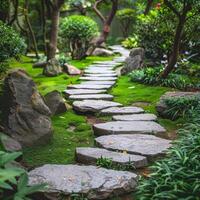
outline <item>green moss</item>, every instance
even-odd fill
[[[64,114],[53,117],[52,120],[54,130],[53,137],[50,143],[46,145],[30,148],[24,149],[24,159],[27,164],[31,166],[36,166],[48,163],[61,164],[65,164],[74,163],[74,153],[76,147],[93,146],[93,135],[90,126],[86,124],[86,119],[84,116],[80,116],[76,114],[71,110]],[[71,125],[75,127],[75,130],[70,130]]]

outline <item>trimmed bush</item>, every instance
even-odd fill
[[[69,48],[73,59],[79,59],[79,60],[85,57],[86,53],[90,46],[90,42],[98,33],[98,27],[96,22],[90,18],[86,16],[78,15],[75,15],[64,18],[61,23],[61,29],[60,34],[63,39],[64,44],[68,45]]]

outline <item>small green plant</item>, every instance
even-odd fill
[[[46,185],[44,184],[40,185],[28,186],[28,176],[25,170],[20,168],[14,167],[12,166],[12,162],[17,158],[23,154],[19,153],[21,152],[7,153],[3,151],[0,151],[0,199],[9,200],[31,200],[28,196],[36,192],[43,191],[45,190]]]
[[[74,194],[76,193],[73,194],[69,197],[71,197],[71,200],[87,200],[89,199],[85,197],[84,194]]]
[[[96,164],[98,166],[108,169],[119,170],[124,171],[135,170],[135,168],[133,164],[133,162],[132,164],[129,160],[129,163],[125,165],[120,164],[118,163],[114,163],[112,159],[110,158],[101,157],[97,159]]]
[[[122,46],[128,49],[132,49],[133,48],[138,47],[138,39],[137,35],[134,36],[126,38],[123,42],[122,40]]]

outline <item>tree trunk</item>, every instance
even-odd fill
[[[175,35],[173,45],[172,51],[170,55],[167,67],[165,68],[161,75],[163,77],[161,78],[166,78],[168,75],[174,68],[176,64],[178,59],[180,46],[182,34],[186,20],[186,17],[187,13],[184,13],[179,19],[179,21],[178,26],[177,26]]]
[[[46,15],[45,4],[45,0],[42,0],[41,3],[41,22],[42,26],[43,38],[43,43],[44,51],[45,55],[47,55],[47,51],[46,38]]]
[[[144,15],[147,15],[149,12],[152,6],[153,2],[153,0],[147,0],[147,4],[144,12]]]

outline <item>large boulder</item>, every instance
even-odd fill
[[[66,112],[67,110],[67,108],[64,100],[60,92],[59,92],[55,90],[51,92],[46,95],[45,96],[45,102],[51,111],[52,113],[52,115],[60,114]]]
[[[143,67],[144,56],[145,52],[143,48],[135,48],[131,50],[129,56],[125,61],[124,67],[121,70],[121,74],[126,74],[131,72],[136,69],[140,69],[139,68]]]
[[[80,75],[81,74],[81,70],[80,70],[77,68],[73,66],[66,63],[65,63],[63,67],[63,71],[67,73],[69,75]]]
[[[37,90],[36,86],[32,79],[22,70],[15,70],[17,71],[10,72],[5,79],[4,84],[3,103],[4,105],[2,111],[4,130],[4,132],[16,140],[23,146],[31,146],[37,144],[42,144],[47,143],[50,139],[52,135],[52,128],[50,116],[51,112],[45,103],[42,97]]]
[[[45,76],[52,77],[56,76],[62,73],[62,70],[58,61],[54,58],[49,60],[44,68],[43,73]]]
[[[168,106],[166,105],[165,100],[170,98],[174,98],[189,97],[194,97],[192,96],[199,94],[196,92],[184,92],[176,91],[174,92],[167,92],[163,95],[161,96],[159,101],[156,106],[156,109],[159,115],[165,118],[169,118],[169,117],[166,112],[167,109],[168,111]]]
[[[97,56],[111,56],[115,54],[110,50],[102,48],[97,48],[93,51],[92,55]]]

